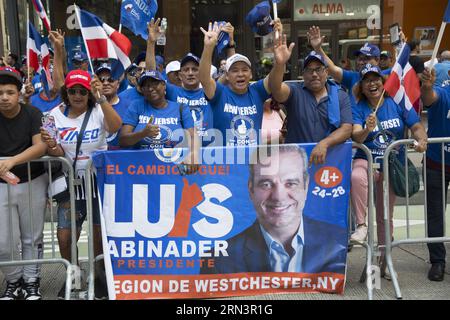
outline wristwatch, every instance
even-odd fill
[[[106,96],[105,95],[101,95],[100,98],[97,99],[97,103],[100,104],[102,104],[106,102],[107,100]]]

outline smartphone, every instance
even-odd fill
[[[392,24],[389,28],[390,34],[390,39],[391,45],[397,45],[401,42],[400,35],[400,27],[398,23],[394,23],[396,24]]]
[[[50,137],[56,140],[57,138],[57,130],[54,117],[47,114],[43,117],[42,118],[42,127],[49,133]]]

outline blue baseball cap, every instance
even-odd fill
[[[159,65],[163,65],[164,67],[164,62],[165,62],[163,57],[159,55],[158,54],[155,58],[156,64]]]
[[[103,63],[99,65],[95,71],[95,75],[96,74],[98,75],[101,71],[105,71],[105,70],[110,72],[110,73],[112,72],[112,68],[110,64],[108,63]]]
[[[354,53],[355,56],[363,55],[369,57],[375,57],[379,58],[380,56],[380,49],[375,45],[369,43],[365,43],[365,45],[359,50]]]
[[[265,36],[273,31],[273,28],[271,24],[272,20],[270,13],[271,7],[268,1],[263,1],[255,6],[251,11],[247,14],[246,19],[247,24],[253,29],[251,30],[261,36]]]
[[[151,78],[160,81],[165,81],[160,72],[156,70],[149,70],[151,71],[147,71],[143,72],[139,79],[139,85],[142,85],[144,81]]]
[[[360,72],[360,77],[361,81],[368,73],[374,73],[382,77],[382,73],[381,69],[377,66],[370,64],[366,64]]]
[[[328,66],[325,60],[322,55],[321,55],[314,51],[311,51],[307,57],[305,58],[304,63],[304,68],[306,68],[306,67],[309,63],[313,61],[317,61],[324,65],[324,66]]]
[[[73,54],[72,61],[76,61],[83,62],[87,60],[88,60],[87,54],[82,51],[77,51]]]
[[[191,53],[189,53],[181,60],[180,65],[181,67],[188,62],[191,61],[197,64],[198,66],[200,63],[200,59],[198,57]]]

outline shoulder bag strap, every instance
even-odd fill
[[[74,172],[75,171],[76,165],[78,159],[78,155],[80,150],[84,134],[86,128],[93,108],[92,107],[88,107],[88,109],[86,113],[81,127],[80,132],[77,138],[77,142],[76,149],[75,157],[73,165]]]

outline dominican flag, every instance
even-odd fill
[[[48,32],[52,31],[51,30],[50,20],[49,20],[46,12],[41,0],[32,0],[33,5],[36,11],[43,22],[44,25]]]
[[[43,83],[45,92],[49,97],[49,92],[53,87],[53,82],[51,77],[50,68],[50,53],[48,47],[46,43],[38,32],[30,22],[28,24],[28,37],[27,41],[28,65],[33,68],[36,73],[40,75],[41,81]]]
[[[113,68],[112,73],[113,78],[119,79],[126,69],[131,63],[129,56],[131,49],[131,43],[128,38],[103,22],[100,18],[86,11],[81,10],[76,6],[76,10],[82,35],[83,36],[90,59],[112,59]]]
[[[412,108],[414,103],[419,99],[421,94],[420,89],[420,85],[418,77],[416,73],[410,64],[409,59],[411,50],[408,44],[405,43],[393,68],[392,67],[392,72],[384,86],[385,89],[398,105],[402,106],[408,111]]]
[[[148,31],[147,26],[153,17],[154,18],[158,9],[158,4],[156,0],[123,0],[121,7],[121,16],[120,23],[131,31],[136,35],[140,36],[146,41],[148,37]]]

